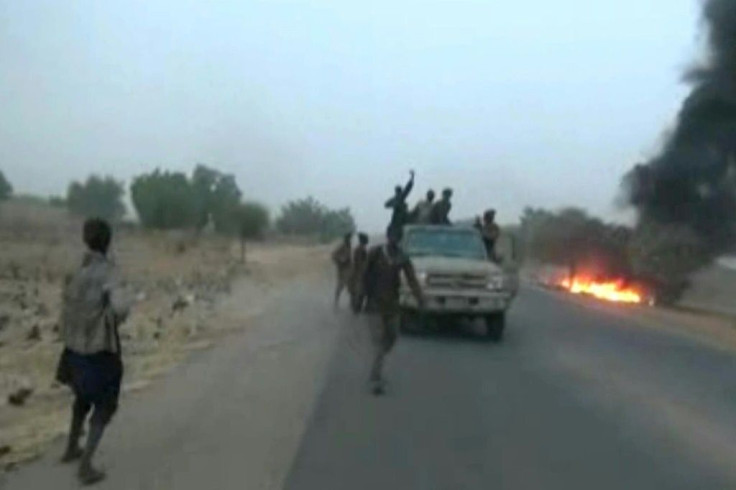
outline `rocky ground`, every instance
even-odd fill
[[[293,277],[311,272],[326,254],[320,248],[270,243],[250,246],[247,264],[241,264],[238,246],[230,241],[212,237],[195,238],[187,235],[145,233],[131,229],[118,231],[113,254],[136,301],[132,315],[121,331],[126,367],[124,392],[140,389],[185,358],[192,350],[207,347],[216,338],[246,325],[248,320],[277,298],[280,289]],[[66,275],[79,262],[83,249],[79,241],[80,223],[61,212],[48,211],[27,214],[27,207],[4,208],[0,216],[0,381],[0,468],[6,468],[33,457],[50,441],[66,432],[70,396],[67,389],[54,382],[53,375],[60,351],[58,316],[62,283]],[[237,289],[238,315],[228,314],[227,301]]]

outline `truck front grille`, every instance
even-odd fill
[[[427,279],[427,285],[430,287],[454,289],[485,289],[488,281],[484,275],[470,274],[430,274]]]

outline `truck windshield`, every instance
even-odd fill
[[[415,229],[407,233],[404,244],[404,248],[407,254],[412,257],[427,256],[438,256],[464,258],[478,260],[483,260],[487,258],[484,244],[476,230],[461,230],[448,228],[446,229]]]

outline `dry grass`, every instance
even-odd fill
[[[125,391],[140,389],[184,359],[193,350],[208,346],[219,336],[248,324],[247,320],[264,309],[290,279],[317,269],[326,253],[322,249],[291,245],[257,244],[249,248],[249,262],[246,267],[239,263],[239,247],[231,241],[213,237],[198,238],[182,233],[145,233],[127,228],[116,233],[113,254],[126,281],[136,294],[137,301],[130,318],[121,331],[126,366]],[[58,316],[62,281],[66,274],[78,265],[83,251],[80,241],[81,223],[62,211],[34,204],[12,202],[3,205],[0,215],[0,380],[0,468],[34,457],[50,441],[66,431],[69,393],[53,381],[55,366],[62,347],[58,340]],[[12,406],[7,402],[8,395],[21,387],[30,387],[34,392],[22,407]],[[171,307],[178,298],[189,303],[183,310],[174,312]],[[225,301],[234,291],[238,301]],[[2,446],[9,446],[10,452],[2,456]],[[41,335],[33,337],[34,330]]]

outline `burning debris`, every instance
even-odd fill
[[[598,299],[618,303],[624,303],[639,304],[644,301],[644,293],[638,289],[627,284],[623,279],[599,281],[582,277],[576,277],[572,279],[563,279],[558,285],[573,294],[582,294],[592,296]]]

